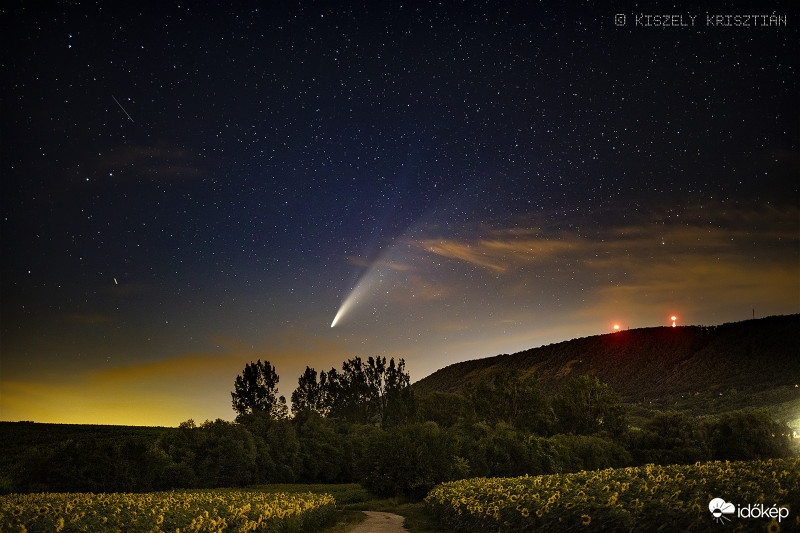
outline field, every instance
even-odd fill
[[[0,531],[64,531],[131,531],[154,532],[164,531],[199,532],[234,531],[296,532],[315,531],[331,523],[335,513],[335,499],[331,494],[276,492],[253,490],[216,489],[212,490],[180,491],[140,494],[114,493],[110,494],[68,493],[14,494],[0,497]]]
[[[508,478],[480,478],[450,482],[435,487],[425,499],[427,509],[444,523],[460,532],[479,531],[704,531],[715,525],[715,520],[746,531],[800,531],[800,459],[739,462],[717,462],[664,466],[653,465],[545,476]],[[715,517],[709,508],[713,498],[721,498],[736,505],[737,512]],[[749,506],[744,516],[737,515]],[[760,515],[747,518],[746,514]]]
[[[761,531],[800,531],[800,459],[738,462],[717,462],[664,466],[653,465],[542,476],[507,478],[477,478],[440,484],[431,491],[423,504],[395,499],[377,500],[357,484],[283,484],[254,486],[246,489],[193,490],[134,494],[49,493],[0,495],[0,531],[236,531],[320,531],[342,533],[363,518],[359,510],[382,510],[404,515],[410,532],[457,531],[658,531],[703,531],[726,524],[726,530]],[[716,520],[708,505],[716,497],[735,504],[738,510],[749,504],[751,509],[762,508],[767,515],[749,518],[723,513]]]

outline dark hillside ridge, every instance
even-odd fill
[[[453,364],[437,371],[411,386],[418,395],[436,392],[460,392],[466,385],[490,381],[499,370],[514,369],[527,373],[538,372],[542,391],[548,394],[554,394],[567,379],[583,374],[594,375],[614,389],[628,402],[639,402],[662,398],[733,389],[742,392],[800,384],[800,314],[785,316],[776,316],[708,327],[702,326],[661,327],[630,330],[566,341],[520,352]]]

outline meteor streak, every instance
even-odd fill
[[[112,98],[122,110],[130,121],[133,122],[134,122],[132,118],[120,103],[112,94]]]

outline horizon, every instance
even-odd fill
[[[672,324],[715,324],[800,311],[799,176],[798,26],[642,28],[604,5],[486,5],[338,3],[261,7],[156,4],[8,6],[8,74],[3,80],[2,139],[0,163],[0,419],[162,425],[197,419],[233,418],[229,391],[248,362],[267,359],[278,370],[280,394],[289,397],[306,365],[324,371],[358,355],[402,358],[415,382],[448,364],[621,329]]]
[[[799,313],[780,315],[771,315],[715,324],[687,324],[675,326],[669,324],[629,328],[617,331],[613,330],[584,336],[580,336],[531,347],[513,353],[497,353],[476,358],[457,361],[437,369],[418,379],[410,381],[412,386],[416,383],[447,367],[461,363],[492,358],[504,355],[512,355],[531,350],[535,350],[556,344],[560,344],[588,338],[619,334],[625,331],[632,331],[652,329],[693,328],[714,328],[754,321],[766,320],[774,318],[785,317],[800,315]],[[161,424],[133,424],[113,423],[56,421],[16,420],[1,419],[0,422],[67,425],[94,426],[109,426],[151,428],[177,428],[179,424],[192,419],[198,426],[204,422],[221,419],[232,423],[233,418],[228,419],[219,417],[211,418],[199,418],[189,417],[171,425]],[[283,393],[286,397],[290,415],[292,417],[291,409],[290,390]],[[231,382],[231,393],[234,386]],[[337,369],[341,368],[340,364]]]

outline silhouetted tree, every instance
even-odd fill
[[[410,378],[406,371],[403,358],[396,365],[393,358],[387,364],[386,357],[369,357],[366,363],[358,356],[343,363],[341,373],[332,368],[327,374],[321,373],[320,379],[324,406],[331,417],[358,423],[383,422],[387,412],[387,407],[394,400],[407,406],[413,401],[410,394],[397,394],[409,386]],[[399,407],[393,410],[392,417],[396,419],[408,419],[403,409]]]
[[[275,370],[267,360],[263,364],[260,360],[256,363],[247,364],[242,375],[237,376],[235,383],[235,391],[231,393],[233,409],[237,414],[237,420],[248,414],[264,414],[273,419],[282,419],[287,417],[288,413],[285,397],[277,395],[277,385],[279,378]]]
[[[327,383],[327,376],[323,370],[320,375],[320,382],[317,381],[317,372],[313,369],[307,366],[303,374],[298,380],[298,386],[291,396],[293,414],[296,415],[302,411],[309,411],[324,416],[328,414],[330,408],[326,399],[327,391],[326,387]]]

